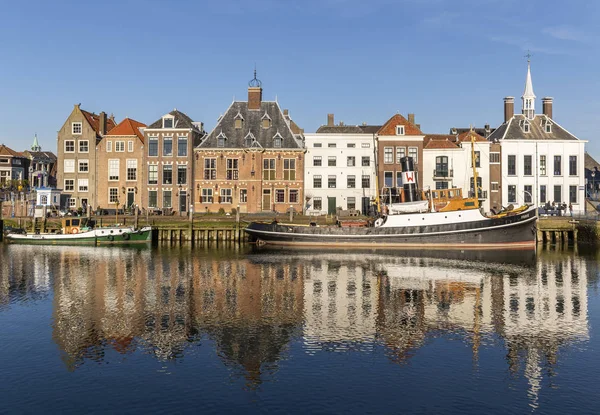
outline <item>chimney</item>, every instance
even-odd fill
[[[286,117],[290,116],[289,115],[289,111],[288,109],[284,109],[283,111],[283,115]]]
[[[106,133],[107,123],[107,119],[106,114],[103,110],[99,115],[99,125],[98,127],[99,131],[98,131],[101,136],[104,136]]]
[[[553,98],[551,97],[544,97],[543,99],[542,97],[542,102],[543,114],[550,118],[551,120],[553,117]]]
[[[248,109],[251,110],[260,110],[261,106],[262,98],[262,87],[259,86],[257,87],[250,86],[248,89]]]
[[[510,120],[514,115],[514,97],[504,97],[504,122],[506,122]]]
[[[415,127],[420,130],[421,130],[421,125],[419,124],[415,124]]]
[[[413,124],[414,126],[415,122],[415,114],[413,113],[409,113],[408,115],[408,119],[409,123]]]
[[[334,114],[328,114],[327,117],[327,126],[329,127],[333,127],[335,125],[334,120]]]

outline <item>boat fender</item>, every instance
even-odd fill
[[[73,228],[71,232],[73,233],[71,234],[77,234],[79,233],[79,229],[77,228]]]
[[[110,241],[113,241],[114,240],[114,236],[112,235],[108,235],[107,239]]]
[[[383,225],[384,222],[382,218],[380,218],[376,220],[374,224],[375,227],[379,227]]]
[[[124,233],[122,236],[123,239],[125,240],[129,240],[130,238],[130,234],[128,233]]]

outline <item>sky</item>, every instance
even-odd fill
[[[531,51],[531,67],[537,112],[541,112],[541,97],[554,96],[554,120],[583,140],[590,140],[585,149],[593,156],[600,159],[600,142],[597,138],[600,90],[599,72],[600,60],[600,0],[301,0],[176,0],[32,1],[0,1],[0,142],[20,152],[30,147],[36,133],[43,150],[56,151],[56,135],[77,102],[87,111],[113,113],[118,121],[128,116],[148,125],[176,107],[211,130],[233,100],[247,100],[247,86],[256,65],[265,100],[277,100],[305,132],[313,132],[327,120],[327,113],[334,113],[336,122],[382,124],[395,113],[414,113],[424,133],[447,133],[451,127],[498,126],[503,122],[503,96],[515,96],[515,110],[520,112],[527,67],[526,51]]]

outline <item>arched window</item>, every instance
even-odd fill
[[[47,205],[48,203],[48,199],[47,195],[43,195],[40,197],[40,201],[41,205]]]

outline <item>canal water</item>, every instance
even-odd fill
[[[499,253],[437,252],[285,250],[262,250],[250,247],[186,248],[85,248],[0,245],[0,412],[11,413],[189,413],[433,413],[490,414],[523,413],[599,413],[598,383],[600,364],[600,306],[598,253],[553,249]]]

